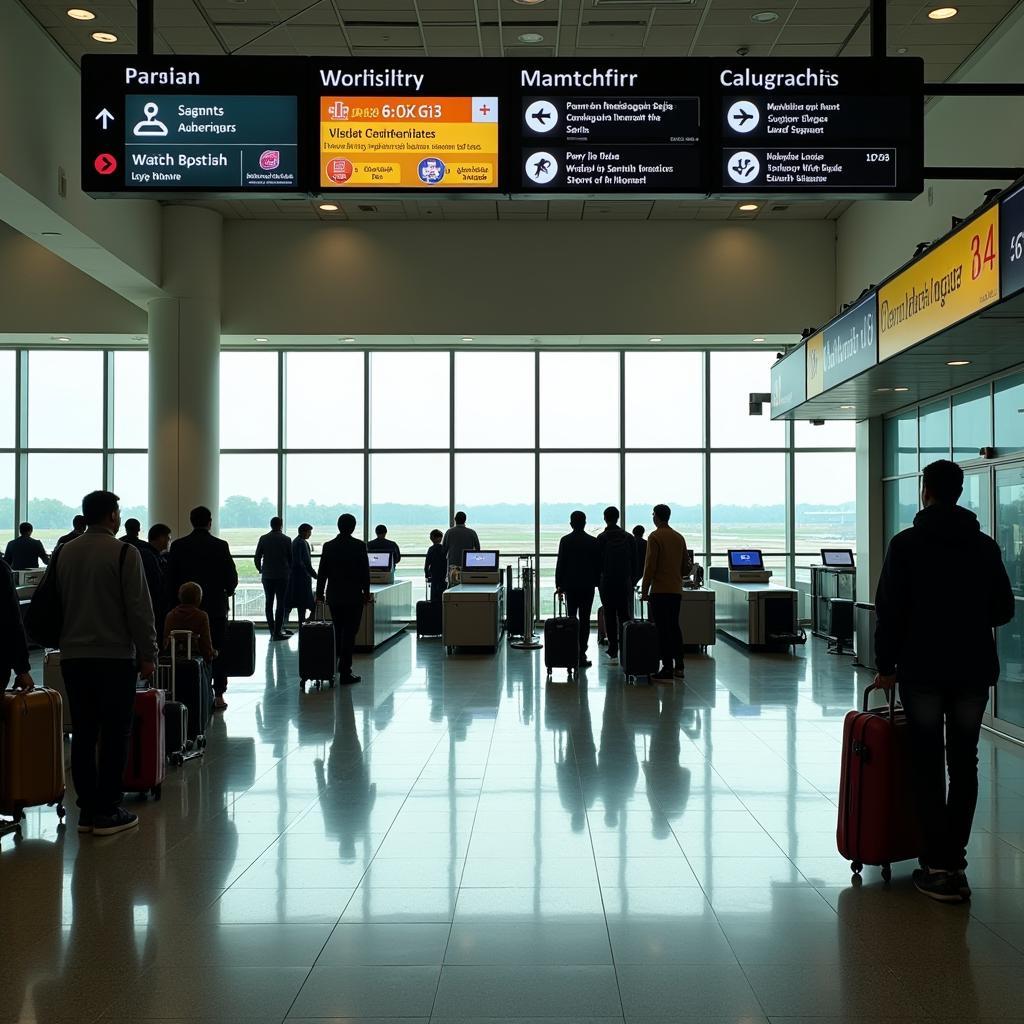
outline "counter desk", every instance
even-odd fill
[[[466,583],[451,587],[444,592],[442,600],[442,638],[447,652],[452,653],[456,647],[486,647],[496,651],[501,637],[504,619],[504,586],[500,583]]]
[[[792,640],[773,640],[772,637],[793,637],[799,632],[797,607],[798,593],[795,589],[764,583],[734,583],[711,578],[709,588],[715,594],[716,626],[718,631],[753,648],[794,645]]]
[[[362,653],[370,652],[405,630],[413,613],[412,580],[402,580],[384,584],[370,584],[371,601],[364,608],[359,630],[355,639],[355,651]]]

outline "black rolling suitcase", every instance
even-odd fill
[[[570,682],[579,668],[579,624],[576,618],[567,617],[564,613],[564,602],[562,596],[558,594],[557,601],[559,615],[545,620],[543,637],[544,649],[544,660],[547,671],[547,681],[551,682],[552,672],[554,668],[567,669]]]
[[[165,748],[170,764],[179,766],[188,760],[202,756],[205,745],[205,737],[202,745],[196,744],[189,731],[189,706],[179,697],[178,686],[179,678],[178,671],[182,663],[192,662],[191,651],[192,634],[187,631],[172,631],[172,641],[170,657],[157,665],[158,687],[167,691],[167,698],[164,705]]]
[[[417,601],[416,606],[416,631],[418,639],[425,637],[440,637],[442,633],[442,606],[440,601],[436,603],[430,600],[432,584],[428,580],[427,585],[428,599]]]
[[[298,634],[299,678],[300,688],[304,690],[307,681],[313,682],[319,690],[324,681],[333,687],[337,664],[334,626],[332,622],[325,621],[322,602],[315,605],[313,620],[300,624]]]
[[[525,595],[522,587],[515,587],[508,591],[508,597],[506,617],[506,631],[509,637],[525,637],[526,633],[525,612]]]
[[[234,619],[234,602],[232,598],[232,618],[228,621],[223,642],[218,653],[218,659],[221,669],[227,677],[252,677],[255,673],[255,627],[252,621]]]
[[[653,622],[642,619],[634,619],[621,624],[620,662],[628,682],[636,682],[639,676],[652,676],[660,668],[660,647],[657,629]],[[641,614],[643,614],[643,602],[640,602]]]

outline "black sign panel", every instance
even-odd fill
[[[999,214],[1000,238],[1001,296],[1004,298],[1024,288],[1024,186],[1001,201]]]
[[[183,192],[270,194],[304,191],[299,154],[299,98],[295,84],[301,81],[301,62],[276,57],[272,63],[254,58],[138,57],[114,55],[86,55],[83,59],[83,94],[82,178],[84,191],[99,194],[120,192],[161,193]]]
[[[548,193],[603,195],[656,194],[706,194],[706,183],[703,97],[706,93],[706,64],[702,61],[624,59],[599,63],[577,60],[542,60],[512,65],[511,104],[517,124],[505,121],[507,144],[507,191],[529,194]]]
[[[915,57],[880,60],[856,58],[796,60],[767,58],[716,61],[712,79],[712,119],[715,131],[712,191],[721,195],[770,196],[824,193],[839,197],[869,193],[903,197],[919,194],[923,186],[923,62]]]
[[[877,320],[877,291],[871,294],[850,308],[823,330],[823,381],[825,390],[832,387],[875,365],[878,361]]]

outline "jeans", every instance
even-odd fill
[[[594,599],[594,587],[578,589],[566,589],[565,594],[566,609],[568,617],[577,618],[579,626],[579,653],[581,661],[585,660],[589,643],[590,623]]]
[[[61,667],[74,725],[71,744],[72,775],[77,795],[77,802],[82,811],[105,817],[113,814],[123,798],[122,784],[133,722],[137,669],[133,660],[76,658],[62,661]]]
[[[342,680],[351,675],[354,647],[354,641],[359,629],[364,607],[362,595],[357,598],[329,602],[334,627],[339,670]]]
[[[633,590],[627,583],[616,586],[600,586],[599,591],[605,618],[605,624],[608,640],[608,656],[614,658],[618,656],[622,624],[633,619]]]
[[[266,600],[265,614],[268,626],[272,635],[276,636],[280,634],[284,625],[288,585],[288,578],[272,579],[263,578],[262,582]]]
[[[957,692],[952,690],[923,691],[901,684],[900,695],[909,725],[914,794],[923,832],[922,860],[930,867],[943,870],[961,870],[966,867],[966,848],[969,840],[978,797],[978,746],[982,720],[988,699],[988,693]]]
[[[212,646],[219,652],[223,649],[227,630],[227,618],[210,616],[210,629]],[[227,677],[223,669],[223,659],[219,657],[212,662],[212,676],[215,695],[221,697],[226,690],[228,683]]]
[[[657,629],[659,641],[660,653],[663,669],[667,671],[683,667],[683,639],[679,621],[681,604],[681,594],[667,593],[651,593],[649,600],[650,616]]]

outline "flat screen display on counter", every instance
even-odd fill
[[[288,87],[298,73],[299,65],[286,60],[278,75],[263,74],[264,62],[242,58],[223,59],[154,57],[150,58],[86,55],[83,64],[83,188],[96,193],[126,191],[270,194],[301,191],[299,149],[298,94],[277,92],[277,81]]]
[[[558,193],[604,195],[631,194],[706,194],[706,182],[702,127],[707,65],[702,61],[648,59],[591,61],[552,59],[512,64],[508,139],[516,138],[515,159],[507,162],[507,191],[525,193]]]
[[[317,66],[314,82],[318,98],[318,156],[316,181],[320,191],[348,190],[353,192],[441,190],[496,190],[499,186],[499,129],[501,65],[486,61],[423,60],[403,62],[342,60]]]
[[[772,58],[715,61],[712,83],[713,124],[715,133],[712,192],[726,195],[765,196],[825,193],[840,196],[867,193],[909,196],[919,194],[923,186],[923,61],[911,57],[881,60],[854,58],[793,60]]]

